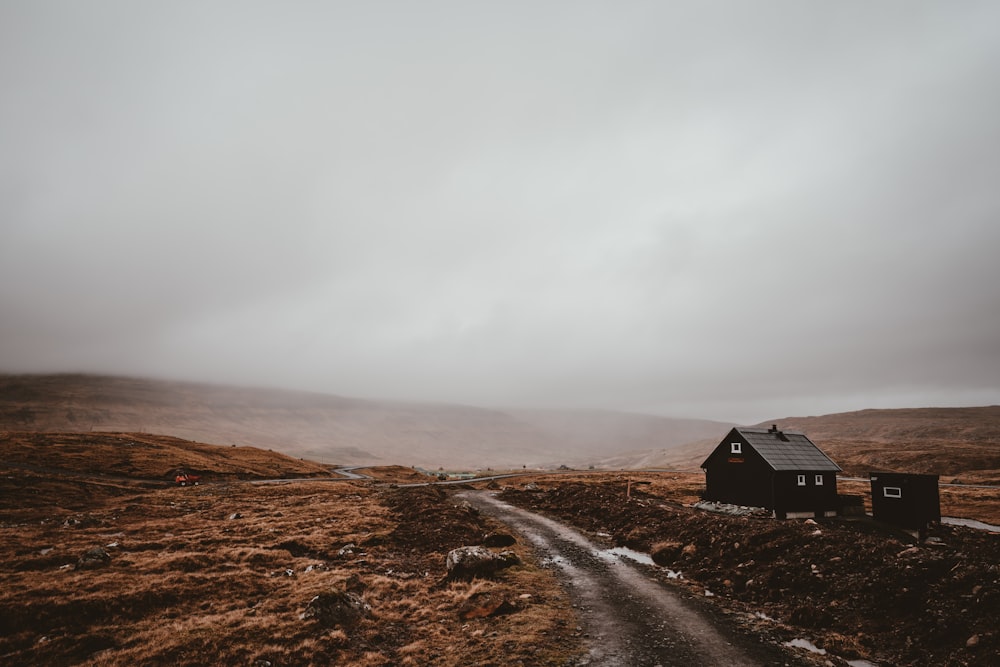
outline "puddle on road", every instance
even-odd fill
[[[620,557],[626,558],[642,564],[651,565],[656,565],[651,557],[647,554],[630,549],[626,547],[616,547],[608,549],[595,550],[594,555],[608,562],[617,562]]]
[[[666,568],[660,568],[652,559],[650,555],[645,553],[636,551],[626,547],[615,547],[610,549],[594,550],[593,552],[595,556],[607,562],[620,562],[620,559],[628,559],[645,565],[649,565],[663,570],[669,579],[679,579],[683,578],[682,573]]]

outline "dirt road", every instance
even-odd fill
[[[503,503],[487,492],[466,491],[458,495],[483,512],[506,524],[533,545],[540,560],[559,569],[581,619],[580,630],[590,642],[590,652],[579,665],[643,667],[681,665],[688,667],[729,665],[740,666],[777,664],[782,665],[797,664],[795,658],[775,646],[755,643],[716,622],[691,599],[686,599],[654,578],[649,567],[613,555],[578,532],[546,517]]]

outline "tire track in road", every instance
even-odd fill
[[[775,646],[737,646],[731,633],[723,632],[687,601],[641,571],[640,566],[598,555],[603,550],[577,531],[546,517],[504,503],[487,492],[466,491],[457,495],[486,514],[508,525],[533,545],[540,560],[559,569],[567,589],[581,617],[581,628],[590,641],[590,652],[579,664],[613,667],[647,667],[677,665],[688,667],[742,667],[765,664],[789,664],[788,656]]]

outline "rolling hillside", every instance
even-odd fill
[[[769,420],[756,425],[765,427],[776,424],[783,429],[803,431],[840,465],[848,475],[862,475],[874,469],[939,474],[944,482],[958,478],[961,482],[1000,484],[1000,406],[962,408],[930,408],[866,410],[821,416],[797,417]],[[668,449],[638,451],[593,461],[596,466],[626,468],[657,467],[695,471],[727,431],[723,427],[715,437],[697,440],[679,447]]]
[[[596,411],[495,410],[468,406],[363,400],[311,393],[242,388],[130,378],[71,374],[67,375],[0,375],[0,431],[105,431],[154,433],[213,443],[251,445],[331,464],[399,464],[429,467],[502,468],[569,463],[651,447],[672,447],[729,427],[713,422]]]

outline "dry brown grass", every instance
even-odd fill
[[[237,478],[331,477],[330,469],[323,465],[252,447],[220,446],[193,442],[171,437],[138,433],[56,433],[0,432],[0,459],[6,463],[52,472],[61,471],[127,478],[172,481],[176,470],[183,469],[197,473],[207,473],[210,477],[204,481]]]
[[[401,466],[376,466],[357,469],[355,472],[366,475],[381,482],[401,484],[422,483],[436,481],[431,477],[411,467]]]
[[[223,483],[184,488],[98,483],[9,468],[1,472],[19,485],[0,488],[0,662],[8,665],[252,664],[261,659],[276,665],[334,664],[373,665],[561,664],[581,647],[566,626],[576,627],[571,608],[550,571],[536,566],[527,547],[515,546],[525,564],[504,571],[494,579],[449,583],[443,580],[447,549],[501,528],[454,505],[449,495],[436,489],[389,489],[369,482]],[[371,614],[352,627],[326,627],[300,617],[314,595],[341,588],[356,591],[371,607]],[[512,614],[463,619],[461,615],[470,600],[485,596],[508,601]],[[91,547],[104,547],[112,558],[104,567],[76,569],[79,557]],[[416,517],[427,525],[406,525]]]

